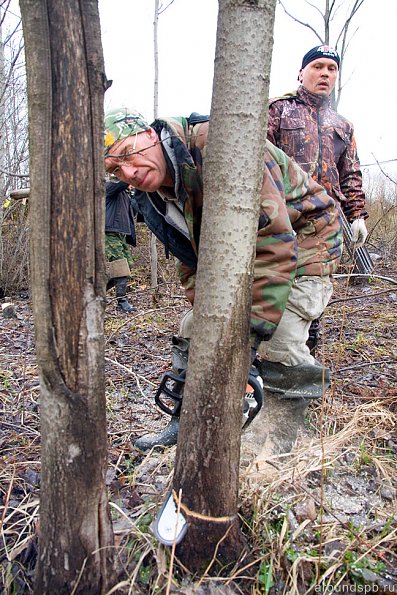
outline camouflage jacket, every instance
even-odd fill
[[[268,142],[265,160],[254,269],[253,296],[251,327],[264,340],[268,340],[275,330],[285,308],[291,286],[295,275],[328,275],[336,270],[341,255],[342,243],[340,223],[333,199],[283,152]],[[207,141],[208,122],[193,124],[184,118],[157,120],[151,125],[163,140],[162,146],[169,170],[173,172],[175,185],[173,196],[167,196],[163,188],[154,193],[137,193],[136,198],[139,210],[143,215],[148,226],[179,260],[178,271],[188,299],[193,303],[195,282],[196,263],[199,247],[201,218],[203,202],[202,163]],[[185,230],[180,219],[181,213],[185,224]],[[180,213],[173,213],[176,207]]]
[[[331,108],[329,97],[321,97],[311,93],[301,85],[297,92],[270,100],[268,126],[268,139],[274,144],[296,160],[302,168],[324,187],[331,196],[339,201],[348,220],[368,216],[365,210],[365,195],[362,189],[362,179],[354,135],[353,125]]]

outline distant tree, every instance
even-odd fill
[[[159,0],[154,0],[154,10],[153,33],[154,68],[154,83],[153,106],[153,115],[156,119],[158,115],[158,27],[159,5]],[[156,237],[151,231],[149,234],[150,241],[149,242],[150,265],[151,277],[151,288],[157,290],[158,286],[158,258]]]
[[[18,187],[19,183],[28,173],[27,121],[26,82],[24,63],[24,51],[21,24],[21,20],[10,11],[10,1],[0,3],[0,151],[1,167],[0,165],[1,193],[2,198],[11,189]]]
[[[165,6],[158,0],[154,0],[154,10],[153,33],[154,65],[154,83],[153,106],[153,116],[155,120],[158,116],[158,86],[159,78],[158,55],[158,25],[159,15],[167,9],[173,2],[173,0],[169,0],[168,4]],[[158,287],[158,259],[156,238],[154,234],[150,232],[150,257],[151,279],[151,287],[155,289]]]
[[[366,0],[353,0],[348,3],[335,0],[325,0],[325,6],[321,8],[312,0],[304,0],[304,3],[314,9],[321,18],[322,25],[317,28],[311,23],[305,22],[295,15],[300,13],[296,0],[293,0],[293,5],[294,15],[287,9],[287,0],[278,0],[279,5],[283,8],[286,14],[298,23],[312,31],[317,38],[320,44],[330,45],[338,50],[341,59],[340,64],[337,84],[333,94],[333,101],[337,108],[339,104],[343,88],[342,75],[345,56],[351,41],[357,29],[349,36],[350,32],[350,27],[355,16]],[[339,12],[346,3],[347,5],[343,18]],[[333,22],[339,16],[338,25],[332,26]],[[324,4],[323,0],[320,3]]]
[[[173,486],[177,495],[181,490],[182,510],[189,520],[188,532],[178,547],[177,556],[192,570],[203,571],[213,559],[225,564],[237,561],[245,545],[237,517],[242,401],[248,373],[249,326],[254,248],[258,219],[260,188],[263,176],[263,165],[267,120],[266,112],[273,39],[275,0],[220,0],[210,129],[204,168],[204,205],[194,311],[195,317],[180,426]]]
[[[103,594],[112,586],[113,556],[113,536],[106,491],[107,449],[103,325],[105,286],[104,233],[103,100],[105,80],[97,0],[20,0],[26,49],[28,88],[31,188],[30,197],[32,276],[31,280],[38,366],[40,379],[41,465],[39,550],[35,590],[36,595],[61,593]]]
[[[0,2],[0,284],[1,290],[7,294],[17,289],[27,288],[28,267],[27,263],[28,241],[26,218],[27,207],[17,202],[8,200],[11,191],[28,185],[27,103],[26,98],[26,84],[21,19],[11,11],[10,0]]]

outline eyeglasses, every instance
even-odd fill
[[[126,153],[119,154],[117,155],[108,153],[105,157],[105,159],[110,158],[119,159],[123,159],[127,161],[131,162],[131,158],[135,155],[142,154],[149,149],[157,145],[162,143],[170,138],[171,138],[175,135],[170,135],[161,140],[159,139],[154,143],[136,151],[137,137],[139,133],[135,134],[134,143],[132,149],[127,151]]]

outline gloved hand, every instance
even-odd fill
[[[358,218],[353,221],[351,225],[352,235],[352,240],[355,245],[356,249],[364,245],[365,241],[367,237],[368,233],[364,219]]]

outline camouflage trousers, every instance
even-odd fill
[[[301,276],[294,280],[284,313],[274,334],[270,340],[260,344],[258,354],[272,362],[277,362],[287,366],[295,366],[301,364],[316,364],[315,359],[311,354],[307,342],[311,322],[321,316],[331,297],[333,289],[332,283],[329,277]]]
[[[134,259],[131,253],[131,246],[127,243],[125,234],[118,233],[112,232],[105,232],[105,254],[106,260],[110,262],[122,259],[126,259],[130,268],[133,266]]]

